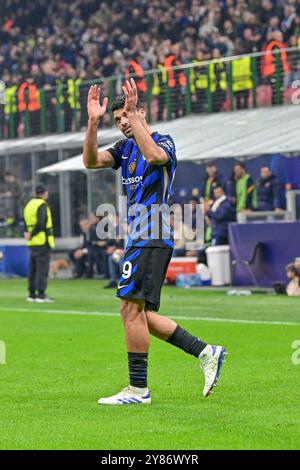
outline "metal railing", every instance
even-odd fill
[[[158,69],[146,71],[142,81],[133,75],[137,80],[138,87],[144,91],[139,93],[146,108],[149,122],[173,119],[191,114],[209,113],[292,103],[295,89],[300,86],[300,55],[300,49],[295,47],[277,51],[265,52],[187,64],[167,69]],[[5,88],[6,104],[0,106],[0,138],[8,138],[78,131],[86,128],[87,118],[86,102],[88,90],[91,84],[100,84],[103,96],[108,96],[110,104],[116,94],[120,94],[125,78],[123,74],[105,79],[97,79],[90,81],[83,81],[65,78],[52,87],[48,85],[40,89],[31,96],[27,89],[23,96],[23,110],[20,101],[19,88],[15,92],[10,88]],[[109,109],[99,125],[108,127],[114,124]],[[282,55],[286,53],[286,61]]]

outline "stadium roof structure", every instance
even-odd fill
[[[265,155],[277,153],[291,154],[300,151],[300,107],[295,105],[277,107],[204,115],[190,116],[169,122],[165,122],[153,125],[152,128],[163,134],[171,134],[175,141],[177,150],[178,161],[195,161],[212,160],[222,158],[249,158],[259,155]],[[83,145],[85,132],[76,133],[7,141],[0,143],[0,155],[4,153],[12,154],[48,150],[78,148]],[[58,173],[68,171],[83,171],[82,154],[39,169],[37,173]],[[119,130],[114,128],[99,130],[103,150],[121,137]]]
[[[27,154],[33,152],[53,151],[54,150],[77,149],[83,146],[85,132],[75,132],[71,133],[55,134],[44,136],[39,136],[27,138],[19,138],[0,141],[0,156],[20,154]],[[106,145],[119,138],[120,133],[116,127],[111,129],[103,129],[98,132],[101,137],[101,142]]]

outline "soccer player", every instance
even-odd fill
[[[172,234],[167,229],[155,231],[153,226],[148,237],[143,236],[143,230],[151,225],[151,215],[158,205],[166,204],[170,193],[177,163],[175,145],[170,135],[161,135],[151,130],[146,121],[146,111],[139,101],[135,82],[132,78],[123,88],[124,96],[115,98],[111,107],[115,123],[125,137],[107,150],[98,152],[97,133],[99,121],[107,109],[108,99],[104,98],[102,106],[100,104],[100,89],[95,85],[90,88],[88,95],[88,127],[85,139],[83,156],[85,168],[98,169],[105,168],[122,169],[122,181],[127,193],[129,210],[137,204],[142,204],[147,213],[141,217],[138,211],[129,217],[129,226],[134,227],[129,236],[124,258],[123,273],[118,284],[117,295],[121,300],[120,311],[124,326],[128,353],[129,385],[119,393],[107,398],[101,398],[98,403],[110,405],[137,404],[151,404],[151,398],[147,382],[148,354],[150,343],[150,334],[177,347],[198,359],[203,370],[205,379],[203,395],[208,397],[218,380],[226,349],[221,346],[211,346],[183,329],[172,320],[158,314],[161,290],[173,249]]]

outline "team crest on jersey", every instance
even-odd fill
[[[136,167],[136,158],[129,166],[129,170],[131,174],[135,171]]]

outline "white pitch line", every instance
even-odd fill
[[[296,326],[300,326],[300,323],[294,322],[268,321],[258,320],[236,319],[213,317],[207,317],[181,316],[171,315],[170,317],[175,320],[187,320],[204,321],[211,322],[234,323],[240,324],[267,325]],[[37,309],[35,308],[31,309],[27,308],[10,308],[0,307],[0,311],[8,311],[30,313],[44,313],[48,314],[69,315],[93,316],[106,317],[119,317],[119,313],[113,312],[82,311],[74,310]]]

